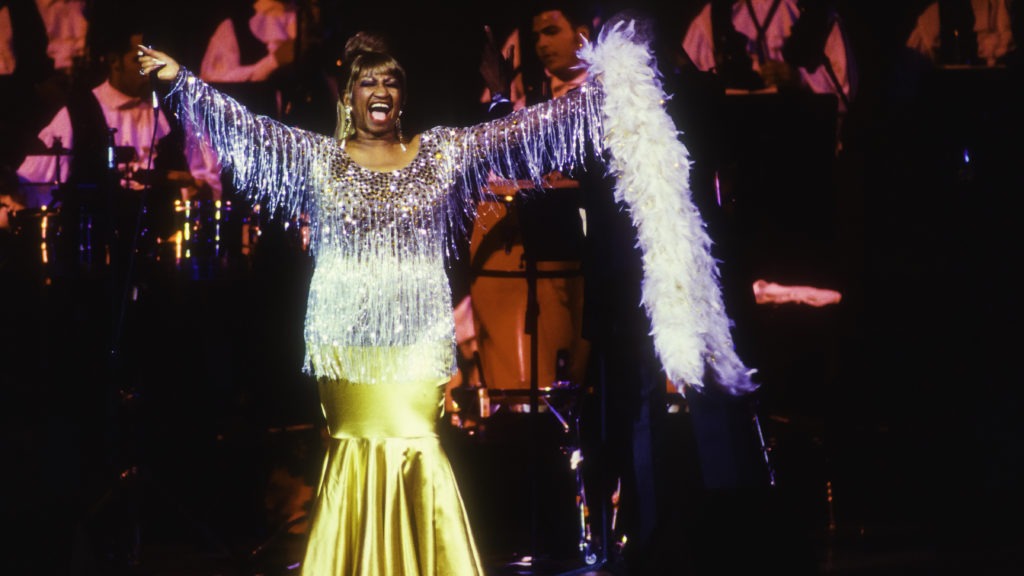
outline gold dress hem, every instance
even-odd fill
[[[321,401],[330,436],[312,515],[311,529],[302,568],[302,576],[482,576],[484,572],[453,471],[435,430],[443,395],[443,385],[435,382],[406,385],[366,385],[323,379],[319,383]]]

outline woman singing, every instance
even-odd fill
[[[168,96],[181,122],[231,168],[237,190],[283,217],[308,217],[311,233],[310,251],[315,263],[305,318],[306,372],[315,377],[331,439],[317,492],[302,573],[309,575],[448,575],[484,573],[455,479],[435,432],[444,387],[456,369],[454,318],[445,260],[462,237],[461,222],[470,221],[491,172],[509,178],[528,178],[538,183],[552,168],[569,171],[581,165],[589,143],[604,143],[606,89],[595,81],[565,96],[487,123],[465,128],[437,127],[406,137],[401,130],[401,115],[406,96],[406,72],[376,37],[359,33],[348,42],[340,82],[339,122],[334,138],[290,127],[250,112],[235,101],[209,87],[165,53],[140,46],[140,72],[169,83]],[[621,26],[608,39],[605,74],[618,67],[628,74],[651,69],[650,54],[642,47],[623,57],[632,28]],[[696,363],[678,377],[704,372],[705,357],[713,352],[723,367],[732,348],[703,337]],[[689,296],[711,318],[719,312],[706,298],[718,299],[716,277],[710,274]],[[633,105],[659,113],[660,91],[647,91]],[[626,89],[650,87],[653,76],[641,72]],[[702,244],[686,256],[713,268]],[[685,150],[675,149],[671,164],[686,167]],[[681,202],[688,202],[688,188],[676,172],[665,177],[682,183]],[[592,64],[599,64],[602,50],[589,46]]]

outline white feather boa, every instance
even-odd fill
[[[596,43],[587,43],[581,50],[581,58],[588,63],[589,74],[601,82],[605,96],[603,109],[604,147],[611,154],[609,169],[616,177],[615,200],[627,204],[643,253],[644,278],[642,303],[652,322],[655,347],[669,379],[680,389],[685,385],[697,388],[704,386],[705,373],[726,390],[737,395],[757,388],[750,376],[756,371],[747,368],[737,355],[731,334],[732,322],[726,312],[721,293],[718,265],[711,254],[711,241],[697,207],[693,203],[689,182],[690,162],[688,152],[664,106],[665,96],[650,48],[637,40],[633,22],[621,22],[605,28]]]

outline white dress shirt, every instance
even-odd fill
[[[150,167],[149,163],[155,116],[150,100],[146,98],[135,98],[118,91],[107,80],[92,90],[102,110],[108,127],[115,129],[114,142],[116,146],[127,146],[135,149],[135,157],[128,165],[126,175]],[[41,187],[32,184],[64,182],[68,179],[71,156],[60,156],[60,175],[56,175],[58,158],[51,155],[30,155],[24,159],[17,172],[26,194],[30,196],[30,205],[37,206],[47,204],[49,199],[41,196],[47,195],[49,186]],[[59,137],[63,147],[74,152],[75,144],[71,118],[68,109],[61,108],[46,127],[38,133],[38,139],[44,144],[51,147]],[[166,136],[171,130],[166,116],[160,111],[156,121],[156,142]],[[141,189],[143,185],[129,178],[125,184],[134,189]]]
[[[1015,41],[1012,34],[1011,22],[1006,0],[971,0],[974,17],[974,29],[977,39],[977,56],[980,62],[988,66],[994,66],[998,58],[1002,57],[1015,47]],[[926,7],[919,16],[906,44],[911,49],[923,55],[936,64],[939,59],[941,28],[939,6],[938,2],[933,2]]]
[[[232,22],[229,18],[221,22],[210,39],[200,67],[200,78],[208,82],[258,82],[266,80],[280,66],[273,54],[284,42],[295,39],[297,35],[297,17],[294,9],[277,0],[256,0],[253,5],[255,13],[249,20],[249,27],[254,36],[267,47],[268,54],[254,64],[242,65],[240,50]],[[195,151],[190,158],[193,176],[210,184],[215,198],[221,198],[223,187],[220,180],[221,166],[215,153],[198,145],[190,138],[188,149]]]
[[[815,93],[843,93],[848,99],[851,95],[851,79],[850,58],[844,36],[838,23],[833,21],[824,48],[824,53],[835,74],[838,84],[831,79],[825,67],[821,65],[813,72],[801,67],[797,69],[800,75],[801,83]],[[800,15],[798,0],[782,0],[770,22],[765,22],[774,0],[752,0],[752,5],[758,22],[763,24],[765,31],[765,59],[783,61],[783,47]],[[690,24],[681,44],[688,56],[701,71],[709,71],[715,68],[715,50],[711,16],[711,7],[709,2]],[[758,36],[757,25],[751,16],[745,1],[736,1],[732,7],[732,21],[736,31],[747,37],[747,52],[753,62],[753,68],[756,72],[762,65],[756,40]]]
[[[85,55],[88,22],[85,16],[85,2],[78,0],[35,0],[48,37],[47,55],[53,60],[55,69],[67,71],[71,69],[75,58]],[[16,56],[13,49],[13,27],[8,6],[4,6],[0,11],[0,75],[9,75],[14,73],[17,65]]]
[[[80,0],[35,0],[41,14],[49,40],[47,51],[48,56],[53,59],[54,67],[59,70],[70,70],[76,57],[84,56],[86,47],[86,36],[88,29],[88,22],[85,15],[85,2]]]

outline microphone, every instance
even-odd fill
[[[115,141],[114,134],[118,131],[117,128],[109,128],[107,136],[107,168],[110,170],[116,170],[117,166],[117,147]]]
[[[157,88],[159,80],[157,76],[158,72],[165,64],[157,59],[157,63],[161,65],[149,72],[149,77],[151,92],[151,104],[154,111],[159,110],[159,96]],[[147,45],[145,48],[152,51],[152,46]],[[139,54],[141,57],[142,53],[140,50]]]
[[[151,90],[151,102],[153,110],[155,111],[159,109],[159,97],[157,87],[158,80],[157,75],[158,69],[149,72],[149,78]]]

